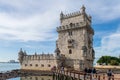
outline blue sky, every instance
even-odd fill
[[[94,57],[98,58],[103,55],[119,56],[120,54],[120,0],[116,0],[112,1],[108,0],[0,0],[0,61],[10,61],[8,60],[13,59],[17,60],[18,56],[18,52],[20,48],[22,48],[29,54],[33,54],[36,52],[40,54],[41,53],[54,53],[55,47],[55,42],[57,38],[57,34],[56,29],[60,24],[59,19],[59,15],[62,10],[64,14],[79,11],[82,5],[85,5],[86,9],[86,12],[92,16],[92,27],[93,27],[95,31],[94,40],[94,48],[96,53]]]

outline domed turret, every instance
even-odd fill
[[[62,19],[64,14],[63,14],[62,10],[60,14],[60,19]]]
[[[23,60],[24,54],[24,52],[22,50],[22,48],[21,48],[18,54],[19,59],[18,57],[18,59],[20,63],[21,65]]]
[[[85,13],[85,9],[86,9],[84,5],[81,7],[81,13],[84,14]]]

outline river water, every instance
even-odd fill
[[[20,69],[20,64],[18,63],[0,63],[0,72],[4,72],[13,70],[14,69]],[[27,76],[25,77],[21,77],[8,79],[6,80],[52,80],[52,77],[50,76]]]
[[[0,63],[0,72],[4,72],[9,71],[15,69],[20,69],[20,67],[19,63]]]

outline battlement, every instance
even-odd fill
[[[61,11],[60,17],[61,23],[62,21],[62,20],[70,18],[74,18],[78,16],[83,16],[83,14],[85,19],[85,16],[87,20],[91,22],[91,18],[92,18],[89,14],[88,16],[85,12],[84,14],[79,11],[77,12],[67,14],[63,14]]]
[[[57,27],[57,31],[59,32],[60,31],[72,29],[81,28],[84,26],[86,26],[86,23],[85,22],[82,22],[78,23],[72,23],[68,25],[62,26]]]
[[[65,19],[77,16],[80,16],[81,14],[81,12],[80,11],[76,12],[67,14],[63,14],[62,11],[60,15],[61,15],[60,19]]]
[[[18,59],[21,65],[23,61],[36,60],[54,60],[55,58],[56,57],[52,54],[47,53],[49,54],[45,54],[41,53],[43,54],[38,54],[36,53],[32,55],[27,55],[26,51],[23,52],[21,48],[19,52],[18,55],[19,53],[19,58]]]
[[[60,17],[61,25],[63,26],[68,25],[72,23],[76,24],[77,23],[78,24],[79,22],[80,26],[82,22],[85,22],[89,25],[91,25],[91,16],[86,14],[85,9],[85,8],[86,7],[82,6],[80,11],[75,12],[67,14],[63,14],[63,12],[61,12]]]
[[[85,26],[89,25],[91,25],[85,22],[81,22],[79,23],[72,23],[68,25],[62,26],[57,27],[57,32],[68,30],[72,29],[73,30],[74,29],[83,28],[87,27],[86,28],[89,28],[89,31],[94,34],[94,31],[91,26],[88,27]]]
[[[51,60],[55,59],[55,56],[52,54],[36,54],[32,55],[25,55],[23,56],[23,60]]]

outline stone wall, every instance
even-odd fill
[[[24,60],[22,64],[21,69],[25,69],[36,70],[50,70],[55,66],[57,66],[56,59],[43,59],[41,60],[27,60],[29,61],[25,60]]]
[[[83,70],[86,67],[90,68],[91,66],[92,68],[94,58],[93,41],[94,30],[92,29],[91,24],[91,16],[88,16],[85,11],[85,7],[83,6],[80,11],[74,13],[66,14],[61,13],[60,17],[61,23],[59,27],[57,27],[58,37],[57,43],[57,47],[60,51],[60,54],[66,55],[65,56],[67,60],[65,62],[67,67],[73,67],[75,69],[79,69]],[[77,61],[77,65],[76,63]]]
[[[25,52],[21,51],[20,51],[23,55],[22,54],[23,58],[21,61],[21,69],[25,69],[36,70],[50,70],[55,66],[57,66],[57,62],[55,56],[52,54],[40,54],[28,55],[23,53]]]
[[[78,59],[82,57],[81,50],[82,50],[82,46],[84,46],[83,37],[84,39],[83,32],[84,31],[77,29],[76,30],[72,30],[72,36],[69,36],[69,35],[68,31],[60,32],[59,34],[58,43],[57,43],[59,48],[61,52],[61,54],[64,54],[67,58],[74,59]],[[68,41],[69,39],[73,39],[74,41],[72,47],[72,48],[67,48],[69,47],[68,43],[69,45]],[[69,50],[71,49],[72,51],[72,52],[70,55]]]

